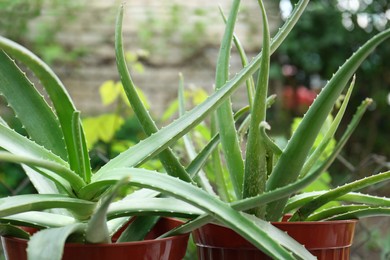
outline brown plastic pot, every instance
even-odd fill
[[[161,218],[154,228],[153,228],[144,241],[106,244],[80,244],[72,243],[66,244],[64,249],[63,260],[86,260],[90,259],[97,260],[143,260],[147,259],[174,260],[181,260],[185,255],[189,234],[180,235],[161,239],[153,240],[160,235],[182,224],[181,221],[169,218]],[[6,259],[11,260],[22,260],[27,259],[26,251],[27,245],[27,240],[10,237],[1,237]]]
[[[343,220],[339,221],[307,222],[275,222],[271,224],[286,232],[292,237],[302,244],[315,256],[320,260],[348,260],[350,255],[350,248],[353,239],[355,227],[357,220]],[[193,232],[193,237],[196,244],[199,260],[249,260],[271,259],[239,235],[230,229],[219,225],[210,223],[198,229]]]

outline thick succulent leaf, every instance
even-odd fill
[[[233,111],[230,99],[229,98],[221,104],[216,111],[216,117],[220,139],[222,146],[223,153],[229,174],[235,193],[236,198],[242,198],[242,190],[244,171],[244,163],[238,137],[237,131],[236,129],[232,111]],[[235,0],[232,4],[229,16],[226,25],[218,56],[217,62],[215,84],[216,90],[222,88],[229,78],[230,58],[230,51],[231,51],[234,29],[240,4],[240,0]]]
[[[342,206],[337,206],[329,208],[316,212],[309,216],[306,220],[308,221],[312,221],[329,220],[342,215],[347,214],[351,212],[361,211],[361,210],[365,211],[372,208],[372,206],[368,205],[340,205]]]
[[[315,150],[310,156],[305,163],[299,176],[302,177],[306,175],[314,165],[320,158],[320,157],[325,150],[331,140],[334,136],[337,129],[345,112],[348,103],[355,83],[355,77],[354,77],[347,92],[345,96],[342,104],[338,112],[330,126],[328,131],[326,133],[321,141],[321,142]]]
[[[245,215],[246,217],[251,220],[255,222],[257,226],[258,226],[265,231],[273,238],[278,241],[282,246],[286,248],[292,252],[297,256],[302,259],[316,259],[305,247],[294,239],[290,237],[287,233],[275,227],[268,222],[267,222],[252,215],[246,214]]]
[[[92,172],[91,174],[90,158],[89,158],[85,135],[81,122],[80,115],[80,111],[75,111],[73,114],[71,125],[72,124],[74,147],[80,148],[76,150],[78,160],[74,162],[76,163],[72,167],[74,171],[78,173],[87,183],[90,182]]]
[[[0,223],[0,236],[10,236],[25,239],[29,239],[30,235],[26,232],[20,228],[17,227],[11,224],[4,223]]]
[[[0,198],[0,217],[4,217],[15,214],[30,211],[36,211],[54,208],[65,208],[73,212],[76,217],[83,218],[88,217],[93,211],[95,207],[95,203],[79,199],[71,198],[67,196],[63,195],[41,194],[29,194],[25,195],[18,195],[10,197]]]
[[[13,57],[25,64],[30,69],[31,69],[40,81],[48,94],[56,111],[57,116],[60,123],[63,134],[59,135],[64,137],[66,148],[67,148],[68,160],[72,170],[76,170],[74,166],[83,164],[83,158],[78,157],[78,150],[85,149],[85,146],[79,147],[75,147],[75,137],[73,136],[72,121],[73,114],[76,110],[66,89],[57,76],[50,67],[34,54],[30,51],[22,46],[10,40],[0,36],[0,47]],[[85,143],[85,136],[80,136],[83,140],[82,143]],[[84,151],[84,155],[88,153],[88,151]]]
[[[108,221],[107,220],[107,225],[110,237],[114,236],[123,226],[129,222],[131,218],[129,217],[121,217],[119,218],[112,219]]]
[[[332,153],[323,164],[318,167],[322,172],[326,170],[336,158],[356,128],[365,112],[368,107],[372,101],[371,99],[365,99],[362,103],[358,108],[347,128],[334,149]],[[314,193],[306,193],[298,195],[289,200],[284,210],[284,213],[290,212],[294,207],[298,207],[297,204],[301,206],[304,204],[299,204],[299,198],[301,197],[305,198],[306,197],[316,196],[314,191]]]
[[[0,152],[0,161],[3,161],[27,165],[33,168],[37,167],[45,169],[49,171],[41,172],[45,175],[47,172],[47,177],[53,181],[58,181],[57,183],[68,190],[68,194],[73,194],[72,189],[78,190],[85,185],[84,181],[76,174],[68,168],[60,164],[53,161],[43,159],[39,159],[27,156],[20,155],[16,155],[11,153],[5,152]]]
[[[93,214],[88,222],[86,231],[85,238],[88,243],[110,243],[111,241],[107,224],[107,212],[109,207],[111,203],[117,196],[119,189],[125,185],[128,181],[128,177],[125,177],[117,182],[115,185],[106,192],[104,197],[101,198]]]
[[[245,50],[236,34],[233,34],[233,41],[241,60],[242,66],[245,67],[248,63],[247,55],[245,54]],[[249,107],[252,107],[253,99],[255,91],[255,86],[254,82],[253,77],[250,77],[246,82]],[[219,8],[220,13],[225,23],[226,23],[226,18],[221,8]]]
[[[44,228],[60,227],[76,223],[76,219],[72,217],[63,215],[46,212],[32,211],[28,211],[30,212],[26,212],[7,216],[0,219],[0,223],[10,223],[14,225],[23,226],[29,226],[39,228],[39,229]]]
[[[344,214],[340,214],[333,217],[331,217],[327,220],[335,220],[356,219],[364,218],[368,217],[385,216],[387,217],[390,216],[390,208],[388,207],[370,207],[368,208],[358,209],[354,211],[345,211],[345,213]]]
[[[59,157],[34,142],[19,134],[5,125],[0,123],[0,147],[14,154],[18,155],[23,156],[23,155],[39,159],[42,158],[55,162],[66,167],[69,165]],[[38,173],[34,171],[29,168],[27,170],[25,167],[26,174],[28,175],[30,180],[39,193],[47,193],[54,194],[59,192],[55,185],[49,180]]]
[[[365,187],[370,186],[374,184],[386,181],[390,179],[390,171],[386,171],[388,172],[383,172],[363,179],[352,182],[336,188],[325,193],[317,197],[302,207],[291,217],[291,221],[301,220],[305,220],[310,214],[323,205],[341,196],[353,191],[359,190]]]
[[[334,75],[318,96],[305,115],[302,121],[285,148],[267,182],[267,190],[272,190],[278,187],[283,186],[294,181],[298,176],[317,135],[321,128],[324,121],[349,80],[359,66],[376,47],[390,36],[390,28],[376,35],[368,41],[344,63]],[[283,208],[288,200],[282,200],[267,206],[267,219],[272,220],[278,220],[283,213]],[[288,168],[288,174],[285,173]]]
[[[58,120],[52,110],[46,102],[43,97],[29,80],[26,76],[10,58],[2,51],[0,51],[0,94],[4,96],[7,101],[9,106],[15,111],[15,115],[19,119],[29,135],[31,139],[61,157],[62,159],[67,160],[67,155],[63,138],[62,132],[60,128]]]
[[[234,202],[230,204],[234,209],[244,211],[256,207],[264,205],[271,202],[276,201],[283,198],[287,198],[298,191],[305,187],[311,183],[330,165],[337,153],[334,150],[333,156],[329,157],[327,163],[323,164],[322,166],[311,172],[303,178],[299,179],[295,182],[268,192],[249,198],[244,199]],[[205,214],[189,222],[163,235],[165,237],[174,234],[180,234],[190,232],[195,229],[213,220],[212,216]],[[314,197],[320,195],[315,192],[311,195]],[[301,195],[311,194],[310,193],[306,193]],[[294,197],[302,196],[298,195]]]
[[[262,1],[258,1],[260,6],[262,17],[263,31],[262,56],[253,104],[251,108],[251,116],[246,150],[245,169],[243,193],[243,197],[246,198],[255,196],[264,192],[266,188],[266,180],[269,173],[267,173],[267,151],[265,143],[259,130],[259,127],[261,123],[266,121],[267,101],[268,85],[270,65],[270,34],[266,12]],[[252,213],[261,218],[265,219],[265,207],[259,207],[252,210]]]
[[[94,190],[98,190],[106,185],[110,185],[125,177],[130,177],[130,184],[140,187],[152,189],[159,191],[168,195],[184,201],[204,211],[212,216],[225,225],[231,228],[239,234],[269,255],[279,259],[293,259],[292,255],[279,245],[277,241],[268,236],[268,234],[258,227],[250,220],[243,216],[239,212],[217,198],[207,193],[201,189],[191,184],[164,174],[154,172],[142,169],[121,168],[110,171],[96,179],[90,184],[85,187],[81,192],[89,193]]]
[[[129,225],[122,233],[119,238],[117,242],[127,242],[138,241],[142,241],[154,226],[160,218],[159,216],[152,216],[148,215],[148,216],[137,217],[134,221],[132,221]]]
[[[115,42],[116,58],[118,71],[121,76],[122,84],[128,99],[144,131],[147,135],[151,135],[158,131],[158,128],[143,103],[138,93],[129,73],[126,62],[123,48],[122,35],[123,5],[121,7],[118,14],[115,33]],[[169,147],[161,151],[159,158],[168,174],[178,177],[185,181],[192,182],[191,178]]]
[[[385,197],[380,197],[367,194],[360,193],[354,192],[350,192],[337,198],[334,200],[341,201],[351,203],[362,203],[368,205],[379,206],[383,206],[390,207],[390,199]],[[286,212],[288,212],[300,207],[301,207],[317,197],[326,193],[328,191],[315,191],[313,192],[308,192],[301,194],[295,196],[290,198],[286,207]]]
[[[142,164],[145,161],[154,156],[171,145],[196,125],[200,122],[225,100],[258,69],[260,64],[261,54],[259,54],[242,70],[219,90],[210,96],[207,100],[178,119],[145,140],[132,147],[112,160],[99,170],[95,175],[98,177],[108,170],[120,167],[131,167]],[[301,0],[293,11],[291,16],[275,36],[271,45],[271,51],[274,51],[287,36],[289,32],[295,24],[305,8],[309,0]]]
[[[75,223],[77,224],[73,224],[58,228],[53,228],[42,230],[36,233],[31,237],[29,243],[28,241],[27,254],[29,260],[61,260],[64,249],[65,242],[69,236],[75,233],[84,233],[87,224]]]
[[[10,152],[18,155],[22,155],[31,156],[37,158],[44,158],[55,162],[60,164],[64,166],[68,166],[68,163],[62,159],[38,144],[34,142],[19,134],[13,130],[2,124],[0,124],[0,146],[6,150],[10,151]]]
[[[108,218],[116,218],[121,216],[144,215],[177,216],[175,217],[192,218],[205,213],[196,207],[182,201],[172,198],[139,198],[141,199],[122,200],[112,203],[109,208],[107,214]]]

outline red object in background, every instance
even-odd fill
[[[295,89],[291,86],[285,86],[283,90],[283,104],[286,109],[293,110],[297,110],[301,111],[303,109],[307,109],[312,103],[315,99],[317,95],[318,94],[314,91],[309,89],[304,86],[299,86],[299,87]]]
[[[298,106],[303,105],[309,107],[315,99],[317,95],[317,93],[303,86],[300,86],[296,89],[295,96]]]

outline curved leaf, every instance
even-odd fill
[[[358,219],[367,217],[384,216],[390,216],[390,208],[376,207],[372,207],[370,208],[360,209],[353,211],[345,212],[344,214],[340,214],[333,217],[329,218],[329,220],[337,220],[354,219]]]
[[[68,166],[67,162],[66,162],[56,155],[47,150],[43,147],[30,140],[14,131],[14,130],[3,124],[0,124],[0,147],[14,154],[21,156],[26,156],[35,158],[39,159],[44,158],[50,161],[57,163],[66,167]],[[39,193],[44,193],[53,194],[60,193],[58,189],[53,182],[44,177],[40,174],[28,167],[24,167],[26,173],[29,177],[30,180]]]
[[[4,224],[0,223],[0,236],[10,236],[25,239],[29,239],[30,235],[26,231],[22,230],[22,229],[10,224]]]
[[[311,148],[317,135],[321,128],[323,123],[331,110],[334,104],[350,78],[359,66],[376,47],[390,36],[390,28],[378,34],[369,40],[343,64],[323,89],[305,115],[302,121],[285,148],[267,182],[267,190],[272,190],[292,182],[297,178]],[[278,220],[281,216],[287,200],[281,200],[267,206],[267,220]],[[285,173],[288,168],[288,174]]]
[[[85,238],[88,243],[110,243],[111,241],[107,224],[107,212],[109,207],[111,203],[116,197],[119,189],[123,186],[128,183],[128,177],[125,177],[117,182],[105,195],[105,196],[101,198],[94,212],[88,222],[85,235]]]
[[[93,211],[95,207],[95,203],[79,199],[71,198],[67,196],[63,195],[39,194],[29,194],[25,195],[18,195],[10,197],[0,198],[0,217],[5,217],[11,215],[28,211],[36,211],[54,208],[65,208],[73,212],[75,216],[82,218],[88,217]]]
[[[239,212],[217,198],[209,194],[197,187],[191,184],[164,174],[149,171],[141,169],[123,168],[119,168],[108,172],[96,179],[82,190],[81,193],[89,193],[93,190],[98,190],[102,188],[106,185],[110,185],[120,179],[127,176],[130,178],[130,184],[140,187],[156,190],[184,201],[204,211],[212,216],[225,225],[231,228],[250,242],[267,254],[276,258],[283,259],[293,259],[293,256],[283,248],[265,232]]]
[[[0,223],[6,223],[8,222],[14,225],[25,226],[29,226],[39,228],[39,229],[44,228],[61,227],[66,225],[73,224],[77,221],[75,218],[68,216],[46,212],[34,211],[26,212],[7,216],[0,219]]]
[[[69,163],[73,171],[74,170],[78,170],[73,166],[83,164],[83,158],[78,157],[77,150],[84,149],[84,154],[87,154],[86,146],[79,147],[73,146],[75,145],[72,126],[72,120],[73,114],[76,110],[70,97],[66,89],[58,77],[49,66],[33,53],[24,47],[10,40],[0,36],[0,47],[13,57],[24,63],[29,69],[31,69],[40,81],[48,94],[56,111],[57,116],[60,123],[63,134],[59,135],[64,137]],[[83,134],[81,137],[83,139],[82,143],[85,144],[85,138]],[[46,133],[50,135],[50,132]]]
[[[158,221],[161,218],[158,216],[152,216],[148,215],[146,216],[138,217],[133,221],[129,224],[129,225],[121,234],[117,241],[118,242],[142,241]]]
[[[59,123],[55,115],[42,96],[28,79],[25,74],[18,67],[3,51],[0,51],[0,94],[4,96],[10,107],[14,110],[16,115],[28,133],[30,138],[47,149],[52,151],[63,159],[67,161],[67,154],[63,140],[63,135],[59,125]]]
[[[302,207],[291,217],[290,221],[295,221],[299,219],[304,221],[312,212],[328,202],[333,200],[352,191],[355,191],[374,184],[385,181],[390,179],[390,171],[386,172],[380,173],[366,178],[349,183],[326,192],[323,194],[317,197]]]
[[[147,135],[151,135],[159,130],[143,103],[139,95],[128,71],[123,48],[122,35],[123,5],[121,6],[117,18],[115,34],[115,44],[116,58],[118,71],[121,76],[121,80],[128,99],[144,131]],[[161,161],[168,174],[178,177],[185,181],[192,182],[191,178],[169,147],[166,147],[166,149],[161,151],[159,155]]]
[[[33,168],[35,167],[39,167],[50,171],[50,173],[46,173],[51,177],[48,177],[53,181],[58,181],[58,185],[59,184],[64,187],[71,186],[68,189],[68,195],[73,193],[72,189],[78,190],[85,185],[84,181],[76,174],[68,168],[53,161],[46,160],[42,159],[38,159],[27,156],[16,155],[11,153],[5,152],[0,152],[0,161],[13,162],[13,163],[24,164],[29,166]],[[65,180],[68,183],[62,183],[58,178]],[[45,173],[41,174],[45,175]]]
[[[203,211],[189,204],[179,200],[172,198],[139,198],[141,199],[122,200],[112,203],[109,208],[107,214],[108,219],[115,218],[123,216],[142,215],[150,215],[169,216],[173,216],[187,218],[192,218],[205,213]]]
[[[176,141],[204,119],[208,115],[225,100],[259,68],[261,56],[261,52],[243,69],[220,89],[210,96],[207,100],[178,119],[166,127],[161,129],[155,134],[137,144],[113,159],[94,174],[98,177],[105,172],[118,167],[133,167],[141,164],[149,158],[153,157]],[[291,16],[275,36],[271,44],[271,52],[273,52],[287,36],[299,18],[306,6],[309,0],[300,0],[293,11]]]
[[[246,150],[245,169],[243,193],[243,198],[253,197],[266,191],[266,180],[269,173],[267,173],[267,161],[266,163],[267,152],[265,143],[259,130],[260,123],[266,121],[267,101],[269,79],[270,61],[270,34],[266,12],[262,1],[258,1],[261,11],[263,28],[262,56],[253,104],[251,108],[251,115]],[[264,219],[266,214],[266,207],[259,207],[252,210],[253,213],[257,216]]]
[[[53,228],[42,230],[34,234],[29,240],[27,250],[28,260],[61,260],[64,249],[65,242],[69,236],[75,233],[84,233],[87,224],[75,223],[77,224],[73,224],[58,228]]]
[[[216,117],[220,139],[224,153],[225,160],[231,181],[237,199],[242,197],[242,190],[244,174],[244,163],[236,129],[232,111],[233,111],[230,98],[229,98],[219,106],[216,111]],[[240,4],[240,0],[234,0],[232,4],[229,16],[226,25],[217,60],[215,84],[215,89],[217,90],[223,87],[228,80],[230,63],[230,51],[231,51],[234,29]]]

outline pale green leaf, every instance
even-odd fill
[[[27,249],[28,260],[61,260],[64,249],[65,243],[68,237],[75,233],[81,233],[85,232],[86,224],[77,223],[58,228],[53,228],[42,230],[34,234],[30,239]]]

